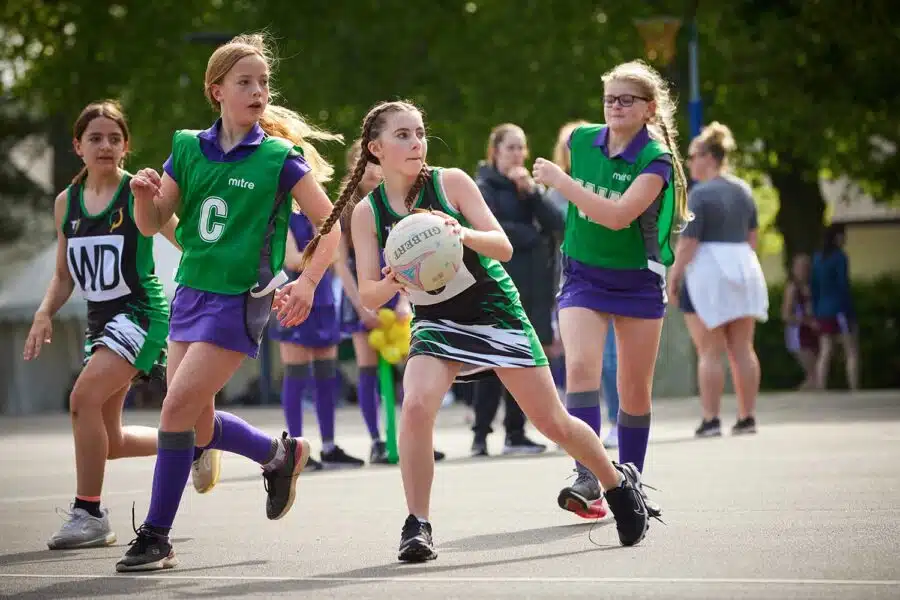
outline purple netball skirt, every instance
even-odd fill
[[[256,358],[263,333],[270,317],[273,294],[258,299],[247,293],[236,295],[229,295],[202,291],[179,285],[172,303],[169,340],[179,342],[206,342],[230,350],[243,353],[252,358]]]
[[[658,274],[648,269],[636,269],[630,270],[602,268],[590,266],[570,258],[564,256],[563,279],[558,298],[558,308],[580,307],[612,315],[648,319],[658,319],[664,317],[666,305],[665,279]]]
[[[270,337],[280,342],[290,343],[309,348],[326,348],[338,345],[341,338],[341,323],[338,308],[332,304],[313,307],[307,319],[299,325],[292,327],[284,327],[277,319],[273,319],[270,328]]]

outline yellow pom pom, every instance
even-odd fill
[[[404,327],[402,323],[395,323],[387,332],[387,340],[392,343],[400,342],[409,338],[410,332],[409,327]]]
[[[401,349],[394,345],[390,345],[385,347],[381,351],[381,355],[384,360],[391,364],[396,364],[402,360],[404,356],[404,354]]]
[[[395,312],[391,309],[387,308],[381,308],[378,312],[378,317],[379,323],[381,328],[386,330],[390,328],[396,321],[396,316]]]
[[[375,329],[370,332],[368,336],[368,341],[370,346],[376,350],[380,350],[384,348],[387,344],[387,340],[384,331],[380,329]]]

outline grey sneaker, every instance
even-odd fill
[[[201,494],[205,494],[213,489],[218,481],[221,469],[221,459],[222,451],[215,449],[207,449],[202,451],[200,457],[192,463],[191,472],[192,483],[196,491]]]
[[[117,538],[110,526],[108,516],[108,509],[102,509],[102,518],[95,517],[81,508],[73,508],[71,504],[69,511],[58,511],[66,520],[59,530],[49,538],[47,544],[50,550],[98,547],[108,546],[115,543]]]
[[[594,502],[601,499],[602,491],[597,478],[583,465],[577,463],[576,468],[577,477],[572,486],[566,487],[561,490],[558,497],[558,505],[565,510],[577,513],[585,513],[589,512]]]

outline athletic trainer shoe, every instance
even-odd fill
[[[523,433],[512,435],[507,435],[502,453],[504,454],[537,454],[545,452],[547,448],[546,445],[535,442],[529,438]]]
[[[364,466],[365,462],[364,460],[348,455],[343,449],[338,446],[334,446],[330,451],[321,453],[322,465],[325,469],[358,468]]]
[[[285,456],[284,462],[279,466],[271,470],[263,470],[264,487],[267,493],[266,512],[268,519],[277,520],[283,517],[291,508],[295,498],[295,491],[297,479],[300,473],[306,466],[310,453],[309,443],[306,439],[289,437],[288,433],[284,431],[280,443],[284,444]]]
[[[153,571],[176,567],[178,563],[173,547],[168,536],[157,533],[148,524],[143,524],[135,532],[137,537],[130,542],[129,547],[125,554],[116,564],[116,570],[120,572],[143,571]]]
[[[432,527],[430,523],[423,523],[413,515],[409,515],[404,524],[401,534],[401,540],[399,548],[398,560],[412,563],[425,562],[437,558],[437,554],[434,548],[432,536]]]
[[[219,480],[221,469],[221,461],[222,451],[215,449],[203,449],[198,459],[192,462],[191,473],[192,482],[196,491],[201,494],[207,493],[213,489]]]
[[[613,462],[614,467],[623,475],[623,480],[619,486],[605,492],[605,497],[615,518],[617,530],[621,545],[632,546],[643,540],[649,527],[649,515],[641,490],[640,474],[633,464],[620,465]]]
[[[98,547],[109,546],[116,542],[116,534],[112,532],[108,517],[108,509],[101,509],[102,517],[98,518],[81,508],[73,508],[70,504],[70,510],[66,511],[57,510],[65,517],[65,521],[59,530],[50,537],[47,543],[49,549],[54,550]]]
[[[583,465],[577,463],[576,468],[577,477],[573,485],[563,488],[558,495],[558,505],[564,510],[576,513],[589,513],[593,504],[602,498],[602,490],[596,477]]]

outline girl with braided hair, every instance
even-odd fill
[[[227,451],[245,456],[262,466],[267,518],[281,519],[294,503],[296,482],[311,453],[308,441],[286,434],[276,439],[229,412],[215,410],[214,398],[247,356],[256,357],[263,332],[273,307],[284,325],[293,326],[307,319],[317,286],[333,259],[340,236],[340,227],[329,230],[297,279],[275,291],[287,278],[282,271],[292,199],[313,223],[324,221],[332,206],[319,182],[328,180],[333,170],[309,141],[341,138],[313,128],[293,111],[269,104],[271,56],[261,35],[241,35],[216,49],[208,61],[205,77],[205,95],[220,117],[207,131],[180,130],[174,134],[172,154],[163,166],[164,175],[145,167],[132,180],[135,222],[143,235],[152,235],[176,213],[180,219],[175,234],[183,250],[176,278],[179,285],[172,305],[168,351],[168,387],[161,414],[156,465],[148,514],[123,558],[116,565],[117,571],[143,571],[170,568],[178,564],[169,535],[193,464],[203,463],[209,450]],[[208,491],[208,483],[195,477],[197,491]],[[195,432],[213,432],[203,440],[195,438]],[[194,452],[195,441],[205,452]]]
[[[683,219],[691,219],[686,207],[685,180],[676,143],[675,106],[664,80],[656,71],[641,61],[620,64],[603,76],[605,125],[581,125],[569,137],[571,175],[547,159],[537,158],[534,167],[535,179],[557,190],[569,201],[563,245],[563,280],[558,298],[560,335],[564,347],[566,367],[566,407],[599,434],[602,357],[608,326],[613,323],[617,351],[620,404],[617,421],[619,460],[643,470],[650,428],[652,383],[666,305],[666,268],[675,260],[669,237]],[[576,464],[577,479],[558,494],[558,506],[578,514],[602,510],[601,489],[589,465]],[[659,517],[660,508],[647,500],[652,516]]]
[[[536,428],[598,474],[617,522],[619,539],[624,546],[641,542],[649,526],[637,468],[610,462],[598,437],[582,422],[568,415],[559,400],[542,346],[521,305],[516,288],[499,262],[509,260],[513,247],[486,204],[474,181],[463,170],[426,167],[427,140],[421,111],[408,102],[378,103],[367,115],[362,126],[362,152],[351,177],[319,233],[323,236],[349,203],[356,203],[351,216],[351,234],[356,253],[359,290],[363,305],[371,310],[380,306],[401,290],[408,294],[413,308],[412,341],[403,383],[404,394],[399,431],[400,466],[409,514],[402,528],[398,559],[407,562],[422,562],[436,558],[429,515],[431,490],[434,476],[433,427],[443,397],[455,379],[468,379],[493,369]],[[415,210],[430,210],[442,217],[459,236],[464,247],[463,263],[452,282],[434,294],[404,289],[388,267],[381,268],[379,259],[391,228]],[[383,181],[360,202],[355,190],[369,162],[381,165]],[[310,255],[317,249],[318,239],[314,239],[305,251]]]

